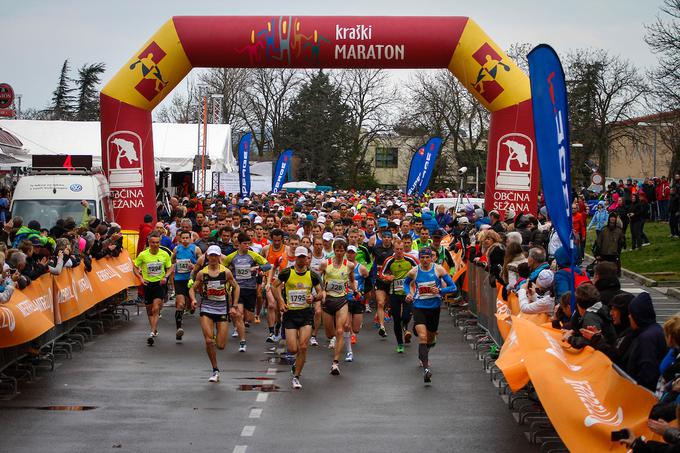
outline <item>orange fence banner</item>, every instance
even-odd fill
[[[652,436],[646,425],[649,413],[656,400],[652,393],[623,377],[614,370],[612,363],[605,355],[588,347],[577,354],[568,354],[551,332],[528,321],[514,317],[513,324],[526,368],[543,406],[558,434],[570,451],[626,451],[625,447],[611,442],[611,432],[629,427],[638,435]]]
[[[23,344],[36,338],[54,327],[52,279],[50,275],[44,275],[30,283],[24,290],[15,289],[9,301],[0,305],[0,348],[5,348]]]
[[[82,263],[76,268],[64,269],[60,275],[54,276],[47,274],[35,280],[23,290],[16,289],[8,302],[0,305],[0,349],[23,344],[36,338],[55,326],[75,317],[85,312],[100,302],[126,289],[141,284],[133,271],[133,264],[127,251],[123,251],[118,257],[108,257],[98,260],[93,260],[91,272],[86,272]]]

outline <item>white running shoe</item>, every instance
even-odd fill
[[[336,376],[340,374],[339,366],[338,364],[334,362],[331,367],[330,374]]]
[[[316,337],[314,336],[313,335],[310,339],[310,345],[313,346],[319,346],[319,344]]]
[[[274,335],[273,339],[275,343],[277,343],[281,341],[282,337],[280,334],[278,335]]]
[[[232,333],[231,336],[233,338],[234,338],[238,337],[238,332],[236,328],[234,328]]]
[[[292,388],[295,389],[302,389],[302,386],[299,379],[297,377],[293,377],[291,381]]]
[[[219,382],[220,378],[220,374],[219,371],[213,371],[210,378],[209,377],[209,382]]]
[[[277,342],[275,340],[276,336],[272,333],[270,333],[266,339],[266,342],[271,343],[273,343]]]
[[[336,339],[337,338],[333,337],[329,340],[328,349],[334,349],[335,347]]]
[[[349,351],[350,352],[347,352],[344,360],[346,361],[344,362],[353,362],[353,352]]]
[[[246,352],[246,342],[240,342],[238,352]]]

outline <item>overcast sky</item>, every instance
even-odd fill
[[[459,2],[451,0],[346,0],[335,2],[316,0],[259,1],[251,2],[192,0],[123,0],[100,2],[89,0],[16,1],[3,1],[0,23],[3,38],[0,68],[0,82],[6,82],[13,86],[16,93],[23,95],[23,108],[43,108],[48,105],[64,60],[69,59],[73,71],[85,63],[104,62],[107,68],[103,81],[107,81],[168,18],[174,15],[272,15],[287,14],[310,15],[435,15],[470,16],[504,49],[517,42],[549,43],[560,53],[577,48],[602,48],[631,60],[640,67],[647,68],[655,64],[656,59],[644,42],[644,25],[654,22],[662,0],[514,0],[492,0]]]

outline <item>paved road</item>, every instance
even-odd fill
[[[101,451],[162,452],[364,452],[384,451],[405,452],[536,452],[526,441],[503,402],[498,397],[467,344],[463,343],[451,320],[442,312],[441,336],[432,354],[434,376],[432,386],[425,387],[417,364],[417,350],[412,344],[404,355],[396,355],[392,338],[381,340],[372,326],[360,336],[354,364],[341,364],[342,376],[329,376],[331,354],[326,348],[313,348],[303,375],[304,390],[292,391],[289,386],[289,366],[269,362],[276,358],[263,342],[265,327],[255,325],[247,354],[236,353],[237,343],[230,340],[226,350],[219,354],[223,380],[218,384],[207,383],[210,370],[196,318],[187,318],[184,344],[175,344],[172,308],[166,308],[160,327],[160,336],[155,347],[145,346],[147,326],[143,315],[87,344],[85,351],[61,363],[55,372],[43,375],[36,383],[22,386],[20,395],[8,401],[0,401],[0,452],[97,452]],[[96,407],[85,412],[43,411],[35,408],[53,405],[79,405]],[[281,390],[273,392],[239,391],[239,385],[266,384],[268,379]]]
[[[673,297],[668,296],[665,291],[668,288],[660,287],[648,287],[641,285],[635,281],[626,277],[620,278],[621,284],[621,289],[632,294],[636,295],[642,292],[647,292],[650,294],[657,316],[657,322],[661,324],[673,315],[680,312],[680,300]]]

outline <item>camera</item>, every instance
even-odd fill
[[[468,168],[466,167],[460,167],[458,170],[458,174],[461,175],[465,174],[467,172]]]
[[[625,428],[620,430],[611,432],[611,441],[614,442],[620,441],[624,439],[627,439],[630,435],[630,431]]]

